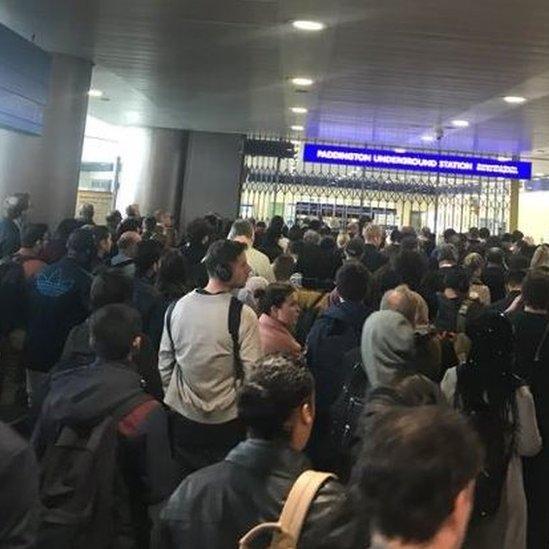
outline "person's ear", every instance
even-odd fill
[[[459,493],[456,497],[454,504],[454,510],[448,518],[448,525],[459,535],[464,534],[467,528],[473,507],[474,502],[475,480],[471,480]]]
[[[307,401],[301,405],[300,410],[300,418],[303,424],[309,427],[314,423],[314,419],[315,415],[314,406],[312,403]]]
[[[141,348],[143,339],[141,335],[139,335],[135,337],[132,343],[132,351],[135,352],[139,351]]]

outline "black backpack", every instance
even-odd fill
[[[360,418],[365,405],[369,382],[360,358],[360,348],[356,348],[345,354],[344,361],[353,361],[351,372],[346,380],[338,397],[332,406],[330,412],[331,419],[330,432],[331,446],[338,455],[338,475],[345,479],[350,470],[352,451],[358,439],[356,435]]]
[[[295,339],[303,346],[305,346],[308,335],[320,312],[318,308],[319,303],[321,302],[325,295],[326,294],[321,293],[310,306],[302,308],[295,326],[294,335]]]
[[[123,531],[125,525],[132,525],[128,490],[119,466],[119,436],[117,430],[118,422],[136,407],[151,399],[148,395],[140,394],[127,401],[109,415],[93,425],[62,425],[55,441],[47,446],[40,461],[40,497],[42,506],[41,523],[37,538],[37,547],[63,549],[92,549],[117,547],[116,539],[133,535]]]

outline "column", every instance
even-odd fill
[[[0,199],[14,192],[30,192],[32,207],[29,217],[34,221],[48,223],[52,229],[64,218],[74,216],[88,102],[87,92],[90,86],[92,63],[82,59],[62,54],[53,54],[49,100],[44,113],[44,128],[42,136],[38,137],[6,130],[0,130]]]
[[[509,229],[511,232],[518,229],[519,223],[519,198],[520,184],[519,180],[511,180],[510,206],[509,225]]]

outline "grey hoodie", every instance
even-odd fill
[[[400,313],[388,310],[374,312],[365,322],[362,333],[361,346],[362,361],[371,386],[376,387],[390,384],[397,374],[407,370],[414,372],[413,362],[415,349],[413,329],[408,320]]]

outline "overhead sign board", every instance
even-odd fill
[[[486,177],[500,177],[514,179],[530,179],[532,172],[532,163],[512,160],[506,161],[488,158],[431,154],[414,152],[403,152],[313,144],[308,143],[304,145],[303,161],[307,162],[354,166],[360,167],[460,175],[466,175]]]

